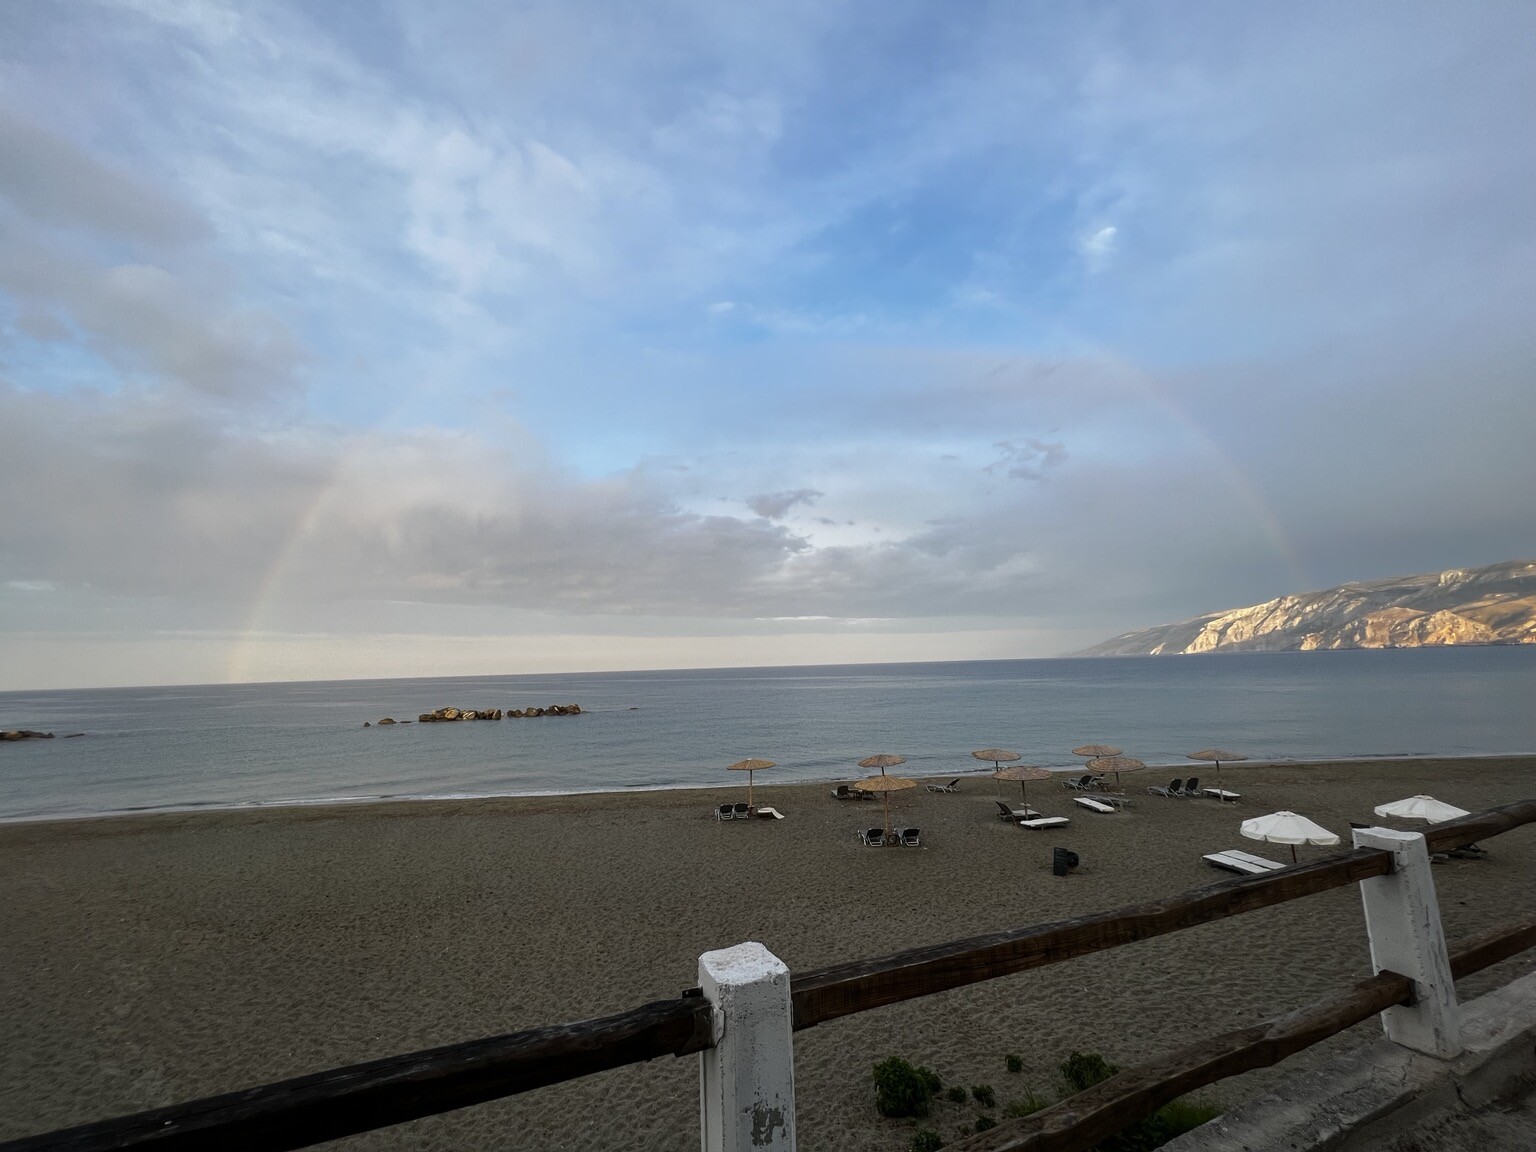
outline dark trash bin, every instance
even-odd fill
[[[1070,870],[1075,869],[1079,863],[1079,858],[1078,854],[1066,848],[1056,847],[1053,851],[1052,871],[1055,876],[1067,876]]]

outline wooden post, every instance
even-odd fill
[[[1398,1044],[1441,1058],[1452,1058],[1462,1051],[1458,1007],[1424,835],[1383,828],[1354,829],[1354,846],[1381,849],[1394,854],[1393,873],[1360,881],[1360,885],[1374,971],[1394,971],[1414,981],[1414,1004],[1386,1009],[1381,1015],[1386,1036]]]
[[[699,983],[713,1010],[714,1047],[700,1053],[701,1145],[703,1152],[795,1152],[795,1118],[789,969],[760,943],[748,942],[729,948],[705,953],[699,957]]]

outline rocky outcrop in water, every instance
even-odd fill
[[[32,730],[24,730],[19,729],[0,731],[0,741],[11,742],[33,739],[53,739],[56,735],[51,732],[44,732]]]
[[[1127,633],[1083,651],[1080,655],[1158,655],[1237,651],[1260,652],[1503,644],[1536,644],[1536,561],[1512,561],[1474,569],[1457,569],[1422,575],[1346,584],[1332,589],[1286,596],[1247,607],[1213,613],[1181,622]]]

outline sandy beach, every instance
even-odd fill
[[[1536,795],[1536,757],[1227,767],[1221,777],[1244,797],[1238,805],[1149,797],[1145,787],[1184,772],[1147,771],[1124,779],[1135,807],[1110,817],[1085,812],[1056,781],[1029,786],[1033,806],[1073,818],[1069,828],[1033,834],[998,820],[994,798],[1019,799],[1019,788],[969,773],[953,796],[911,790],[892,799],[894,821],[922,827],[922,848],[863,848],[855,830],[879,822],[879,803],[833,801],[826,785],[777,786],[760,774],[755,798],[787,819],[717,823],[713,806],[746,797],[733,779],[696,791],[211,812],[0,826],[0,1140],[420,1048],[623,1010],[694,985],[698,953],[750,939],[764,942],[795,971],[1172,894],[1224,878],[1200,854],[1236,846],[1281,860],[1289,849],[1241,840],[1240,819],[1290,807],[1345,835],[1379,803],[1422,792],[1473,810]],[[801,1148],[887,1151],[906,1148],[914,1125],[876,1116],[869,1065],[892,1053],[931,1067],[949,1084],[994,1086],[999,1102],[1055,1087],[1055,1065],[1076,1048],[1127,1064],[1314,1000],[1369,973],[1358,893],[1349,888],[1041,970],[829,1023],[795,1037]],[[696,1058],[667,1059],[342,1141],[354,1148],[686,1149],[697,1146]],[[1536,910],[1536,828],[1490,840],[1487,860],[1453,860],[1434,869],[1448,935],[1454,938]],[[1378,1032],[1371,1021],[1275,1069],[1249,1074],[1199,1094],[1225,1105],[1251,1095],[1276,1076]],[[1536,967],[1530,953],[1463,982],[1468,997]],[[983,1110],[940,1102],[927,1124],[950,1140]],[[1083,866],[1065,880],[1050,874],[1051,847],[1078,851]],[[1005,1071],[1006,1053],[1022,1057],[1023,1074]]]

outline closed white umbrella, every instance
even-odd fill
[[[1376,807],[1373,812],[1379,816],[1423,820],[1433,824],[1469,815],[1468,811],[1437,800],[1427,795],[1417,795]]]
[[[1295,845],[1331,846],[1339,844],[1341,838],[1307,818],[1290,811],[1281,811],[1243,821],[1240,827],[1240,834],[1247,838],[1273,843],[1291,845],[1294,863],[1296,859]]]

